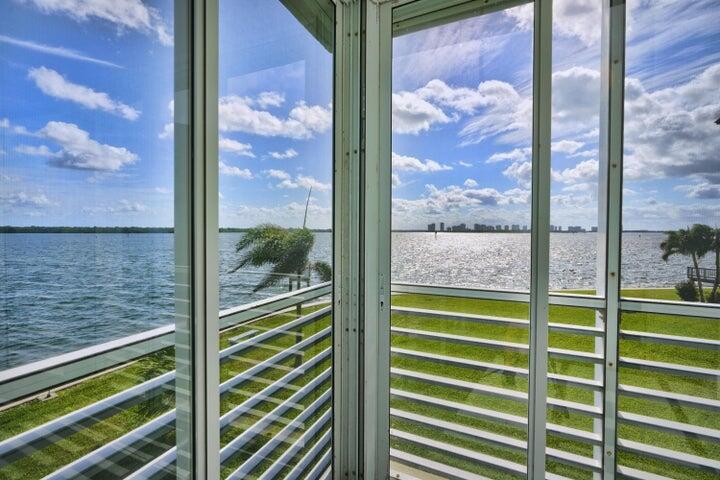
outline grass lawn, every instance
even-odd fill
[[[173,368],[173,351],[166,350],[133,363],[124,368],[93,378],[58,392],[56,397],[44,401],[34,400],[0,412],[0,439],[7,438],[113,394]],[[174,401],[170,393],[151,401],[131,407],[0,469],[0,479],[24,479],[39,478],[133,429],[170,407]],[[394,335],[391,344],[395,347],[527,369],[527,354],[499,349]],[[527,329],[393,314],[393,326],[516,343],[527,344]],[[528,306],[518,303],[416,295],[393,296],[394,305],[528,319]],[[623,329],[720,340],[720,324],[715,321],[683,317],[633,313],[624,315],[620,322]],[[527,379],[519,377],[393,355],[392,366],[517,391],[527,391]],[[391,383],[393,388],[520,416],[527,416],[527,405],[474,392],[432,385],[393,376]],[[720,369],[720,352],[622,340],[620,346],[620,356]],[[719,399],[720,391],[717,383],[678,376],[624,369],[620,369],[620,383]],[[720,460],[720,444],[625,424],[620,424],[621,438]],[[622,397],[619,402],[622,411],[720,429],[720,414],[653,401]],[[525,428],[510,427],[492,419],[482,419],[422,404],[412,400],[393,398],[390,405],[394,408],[526,440]],[[520,463],[525,463],[525,453],[403,420],[392,418],[392,427]],[[327,358],[295,381],[291,387],[275,392],[271,398],[258,404],[252,413],[237,420],[221,435],[221,443],[225,445],[315,376],[332,366]],[[331,385],[327,382],[285,414],[283,419],[265,429],[223,466],[223,475],[229,474],[287,424],[286,420],[298,415]],[[294,335],[284,335],[222,363],[221,383],[295,343]],[[716,479],[715,474],[621,452],[620,464],[679,479]],[[277,368],[268,370],[257,380],[244,383],[221,399],[222,415],[285,374],[296,365],[296,358],[289,358]],[[409,452],[494,478],[516,478],[511,475],[393,439],[391,445]],[[586,309],[552,306],[550,313],[552,322],[585,325],[595,325],[595,311]],[[221,333],[221,349],[231,345],[230,338],[248,330],[262,330],[282,324],[296,317],[294,311],[274,316]],[[549,370],[554,373],[592,379],[594,374],[593,364],[550,357]],[[551,347],[589,352],[594,350],[594,339],[588,336],[553,333],[549,336]],[[549,423],[592,431],[592,421],[588,416],[550,408],[548,412]],[[594,397],[589,390],[549,383],[549,396],[591,405]],[[590,445],[550,435],[548,439],[549,446],[576,454],[592,456]],[[591,478],[586,471],[550,461],[547,466],[551,471],[573,478]],[[623,293],[631,297],[675,299],[673,290],[634,290]],[[330,318],[326,317],[302,328],[301,334],[304,339],[330,325]],[[303,352],[304,362],[331,345],[329,337]],[[154,454],[175,443],[169,434],[147,454]],[[305,428],[316,421],[322,413],[322,409],[304,421]],[[269,465],[283,448],[259,465],[257,472]],[[124,463],[128,471],[138,467],[136,463]],[[303,314],[319,307],[303,308]],[[105,473],[96,478],[114,478]]]

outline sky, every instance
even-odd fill
[[[172,226],[173,158],[173,0],[0,0],[3,14],[0,18],[0,224],[26,225]],[[393,228],[424,228],[429,222],[530,225],[530,147],[532,115],[532,4],[400,36],[393,41]],[[222,0],[220,4],[219,166],[221,226],[245,227],[267,222],[300,227],[311,186],[308,227],[329,228],[332,222],[332,56],[278,1]],[[628,5],[623,221],[625,229],[665,230],[697,223],[720,224],[720,127],[713,122],[720,114],[720,3],[713,1],[629,0]],[[590,227],[597,224],[600,85],[600,12],[597,0],[555,0],[553,41],[552,224]]]

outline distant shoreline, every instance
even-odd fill
[[[90,233],[94,234],[133,233],[174,233],[173,227],[137,227],[133,226],[125,227],[78,227],[64,226],[54,227],[32,226],[20,227],[22,226],[0,226],[0,233]],[[514,231],[510,230],[494,231],[473,231],[473,230],[454,232],[443,232],[439,231],[435,232],[419,229],[395,230],[394,228],[393,233],[436,233],[441,234],[452,233],[475,234],[483,233],[498,234],[502,233],[519,234],[529,234],[531,231]],[[220,227],[220,233],[241,233],[246,232],[251,228]],[[665,233],[665,230],[624,230],[623,233]],[[574,233],[598,233],[590,231],[578,232],[560,231],[550,232],[553,233],[561,233],[565,234]],[[331,229],[310,229],[311,231],[319,233],[327,232],[331,232]]]

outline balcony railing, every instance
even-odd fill
[[[525,340],[529,324],[521,310],[530,302],[528,293],[404,284],[393,284],[391,388],[391,460],[399,478],[412,478],[402,467],[457,478],[481,478],[487,470],[512,477],[525,475],[528,346]],[[220,351],[220,365],[234,365],[221,380],[221,461],[225,478],[325,478],[329,476],[331,435],[331,306],[322,303],[297,315],[286,315],[278,326],[277,318],[291,307],[317,301],[330,294],[330,284],[321,284],[221,312],[221,326],[227,346]],[[687,478],[712,478],[720,474],[720,401],[717,394],[701,394],[684,387],[692,384],[704,393],[720,386],[719,336],[678,336],[622,326],[621,333],[618,432],[618,474],[624,478],[655,479],[674,477],[675,468]],[[605,301],[591,295],[551,294],[548,393],[548,479],[589,478],[602,470],[602,395],[605,390],[602,376],[604,331],[601,323]],[[0,398],[4,405],[173,346],[173,328],[168,326],[102,345],[0,373]],[[0,473],[12,464],[122,411],[174,391],[175,372],[169,371],[0,442]],[[157,452],[128,474],[127,479],[154,478],[175,468],[177,449],[162,441],[174,432],[175,410],[169,409],[48,474],[47,479],[71,478],[117,462],[137,452]],[[710,333],[717,332],[718,309],[705,305],[686,305],[673,302],[622,300],[622,313],[684,315],[696,322],[708,322]],[[483,314],[481,302],[516,305],[517,315]],[[684,362],[678,351],[692,352],[700,361]],[[451,299],[469,303],[455,307]],[[658,410],[640,407],[658,405]]]

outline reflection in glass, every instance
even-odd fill
[[[220,217],[219,264],[221,319],[220,348],[220,411],[221,471],[222,478],[316,478],[330,469],[331,441],[331,366],[332,362],[330,284],[332,273],[332,123],[334,6],[331,2],[229,1],[220,1],[220,80],[219,127]]]
[[[149,471],[172,477],[188,474],[175,466],[176,445],[189,439],[187,428],[176,435],[176,398],[189,396],[190,383],[176,382],[176,355],[182,360],[189,350],[190,335],[176,335],[176,323],[187,332],[187,311],[175,309],[177,279],[185,293],[188,270],[187,258],[175,253],[174,220],[174,193],[186,201],[187,192],[174,192],[174,166],[188,161],[183,152],[174,153],[174,35],[180,41],[187,35],[182,26],[173,32],[175,1],[161,0],[111,14],[96,2],[3,2],[0,20],[0,202],[0,247],[0,479],[145,478]],[[187,5],[178,1],[178,12]]]

